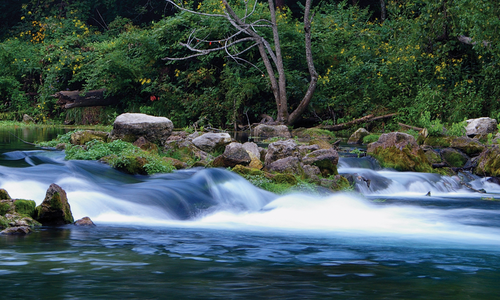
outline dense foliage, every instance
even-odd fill
[[[222,51],[184,61],[168,61],[161,58],[186,56],[192,53],[178,43],[189,39],[194,28],[200,28],[196,35],[210,41],[225,36],[231,26],[221,18],[205,17],[174,11],[162,1],[91,1],[26,0],[13,2],[1,24],[4,35],[0,47],[0,118],[17,118],[26,113],[41,121],[72,119],[83,122],[107,122],[123,111],[140,112],[169,117],[177,127],[184,127],[204,117],[214,126],[226,127],[258,121],[263,113],[273,115],[276,109],[272,93],[257,49],[249,49],[243,57],[252,64],[233,60]],[[387,18],[381,22],[379,0],[363,8],[346,2],[326,1],[316,4],[312,32],[314,61],[320,77],[318,87],[303,121],[339,123],[371,113],[400,112],[394,120],[423,126],[422,122],[459,122],[467,118],[486,116],[497,118],[500,113],[500,48],[499,44],[500,8],[493,0],[468,1],[464,0],[391,0],[387,3]],[[291,108],[297,105],[307,88],[309,77],[305,60],[303,28],[300,5],[291,5],[278,11],[278,21],[287,79],[287,91]],[[103,88],[122,99],[118,105],[105,108],[64,110],[58,107],[52,94],[61,90],[89,90]],[[210,12],[221,10],[219,1],[185,2],[197,11]],[[269,13],[265,3],[259,3],[255,15],[264,17]],[[264,27],[261,34],[271,35]],[[217,46],[204,42],[204,47]]]

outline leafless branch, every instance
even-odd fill
[[[172,0],[166,0],[166,1],[174,6],[179,9],[183,11],[198,15],[208,16],[211,17],[226,17],[225,15],[219,14],[211,14],[199,12],[187,9],[177,4]]]

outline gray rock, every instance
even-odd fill
[[[279,159],[273,162],[268,165],[266,165],[267,170],[273,172],[285,173],[290,174],[296,174],[300,175],[304,172],[301,166],[300,161],[297,157],[291,156],[285,158]]]
[[[246,142],[243,144],[243,148],[248,151],[252,153],[253,153],[253,155],[259,158],[260,158],[260,151],[258,145],[252,142]]]
[[[298,146],[298,151],[301,157],[302,157],[312,152],[320,149],[320,147],[318,144],[315,144],[311,145],[304,145]]]
[[[370,134],[367,130],[363,128],[360,128],[354,132],[350,137],[347,143],[350,144],[362,144],[363,142],[363,138],[368,135]]]
[[[222,155],[225,167],[233,167],[239,164],[240,165],[247,166],[251,161],[251,157],[245,149],[241,143],[233,142],[226,146],[224,153]]]
[[[269,144],[267,152],[265,156],[265,164],[266,166],[280,159],[292,156],[298,156],[297,147],[297,143],[292,139],[283,141],[279,141]]]
[[[231,136],[227,133],[206,133],[202,135],[193,139],[192,142],[196,147],[206,152],[213,152],[217,150],[222,149],[231,142]]]
[[[283,125],[270,125],[260,124],[254,128],[253,131],[253,136],[264,138],[280,137],[285,138],[291,138],[291,136],[290,131],[289,131],[287,126]]]
[[[133,142],[142,136],[151,142],[163,145],[171,134],[173,129],[173,123],[168,118],[162,117],[158,117],[137,113],[125,113],[117,117],[113,125],[113,129],[111,133],[112,140],[119,139],[130,142]]]
[[[306,176],[309,178],[314,179],[318,179],[318,177],[321,173],[319,167],[312,165],[302,165],[302,167]]]
[[[498,131],[497,126],[497,121],[488,117],[481,117],[483,118],[471,119],[467,120],[466,133],[467,136],[472,136],[491,133],[495,133]]]
[[[399,132],[389,132],[391,133],[382,134],[377,142],[372,143],[368,144],[367,152],[374,152],[375,148],[380,147],[385,149],[394,146],[400,150],[407,146],[412,150],[416,150],[421,149],[416,142],[415,138],[411,135],[405,133]]]

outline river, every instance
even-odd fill
[[[0,187],[6,189],[13,198],[33,199],[40,204],[50,183],[56,183],[66,190],[75,219],[88,216],[97,224],[95,228],[68,226],[57,228],[42,228],[27,236],[0,236],[0,295],[5,299],[140,299],[411,299],[495,299],[500,291],[500,201],[500,187],[475,176],[443,177],[438,175],[384,170],[368,158],[340,158],[339,173],[359,175],[371,181],[359,180],[356,192],[324,194],[293,193],[279,196],[255,188],[241,177],[222,169],[196,169],[152,176],[129,176],[98,162],[84,161],[64,161],[64,152],[41,150],[20,142],[8,131],[29,141],[53,138],[60,130],[37,132],[33,129],[1,129],[0,134]],[[461,185],[460,180],[477,189],[485,189],[488,194],[478,194]]]

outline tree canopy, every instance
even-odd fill
[[[26,113],[42,121],[76,118],[86,110],[75,109],[67,111],[57,105],[53,95],[56,91],[106,89],[107,93],[121,99],[117,105],[92,110],[103,122],[124,111],[134,111],[170,117],[179,128],[206,117],[213,126],[230,127],[259,121],[262,113],[278,118],[278,111],[265,64],[257,46],[247,50],[244,44],[234,45],[234,50],[245,51],[240,57],[251,64],[236,60],[222,50],[182,61],[164,61],[164,57],[184,57],[194,54],[181,45],[193,37],[193,30],[197,29],[196,36],[207,41],[197,49],[210,49],[220,45],[217,39],[231,36],[232,28],[224,19],[210,18],[175,10],[163,0],[94,1],[17,0],[0,7],[2,35],[0,46],[0,118],[18,118]],[[498,118],[500,111],[500,50],[499,43],[500,7],[492,0],[467,1],[463,0],[411,1],[385,0],[386,18],[381,20],[381,1],[314,1],[312,7],[311,50],[318,75],[318,85],[310,102],[296,125],[337,124],[370,114],[399,113],[394,120],[417,124],[423,114],[445,122],[458,122],[466,118],[486,116]],[[305,52],[303,13],[305,1],[277,1],[277,21],[289,111],[295,111],[309,87],[310,75]],[[207,11],[221,9],[219,0],[185,2],[193,11]],[[271,48],[275,47],[272,30],[261,28],[259,32],[269,40]],[[228,1],[232,6],[241,1]],[[265,17],[266,12],[262,10],[258,13]]]

